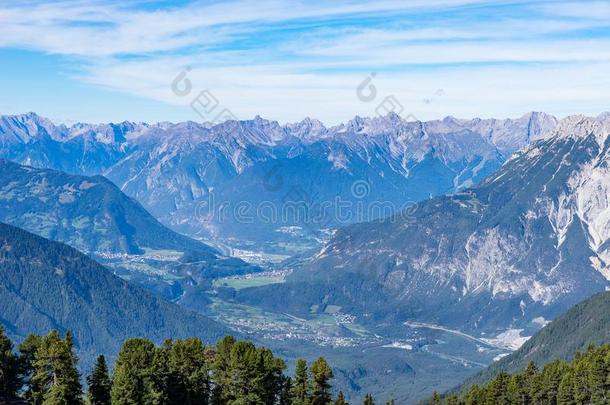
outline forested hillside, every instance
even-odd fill
[[[608,404],[610,400],[610,345],[604,345],[596,348],[592,346],[582,353],[576,353],[572,362],[568,363],[563,360],[559,359],[547,364],[541,369],[534,362],[530,362],[525,370],[511,375],[503,371],[497,374],[493,380],[482,386],[476,384],[469,387],[460,395],[450,394],[442,400],[437,393],[427,403],[437,405],[445,404],[452,405],[464,404],[469,405],[512,405],[545,404],[570,405],[583,404]]]
[[[585,350],[591,344],[599,345],[610,342],[610,292],[602,292],[578,304],[559,317],[542,329],[525,343],[520,349],[496,362],[480,373],[465,382],[465,385],[487,382],[500,372],[514,373],[523,370],[530,361],[541,366],[557,359],[568,361],[572,359],[575,353]]]
[[[133,336],[143,336],[158,342],[168,336],[179,338],[196,336],[208,341],[214,341],[227,332],[225,327],[208,318],[194,313],[159,298],[119,278],[101,265],[67,245],[47,240],[11,226],[0,223],[0,322],[11,337],[22,341],[28,333],[45,333],[49,330],[72,331],[75,345],[86,363],[91,363],[94,355],[101,353],[113,356],[117,353],[123,340]]]

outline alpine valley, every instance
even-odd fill
[[[369,392],[380,398],[395,398],[398,403],[411,403],[459,385],[491,364],[518,349],[531,336],[579,302],[610,288],[610,113],[595,117],[571,116],[560,120],[544,113],[529,113],[518,119],[446,119],[424,122],[407,121],[396,115],[355,119],[331,128],[311,118],[286,126],[257,117],[248,121],[229,121],[216,125],[191,122],[57,125],[35,114],[0,117],[0,222],[0,248],[1,288],[24,308],[21,314],[9,312],[11,297],[2,301],[10,315],[0,321],[17,341],[25,327],[73,329],[82,355],[94,348],[94,337],[123,337],[118,328],[135,335],[158,325],[157,341],[165,334],[192,334],[209,339],[227,330],[266,345],[293,364],[295,359],[325,356],[334,367],[335,387],[354,400]],[[138,317],[139,323],[124,326],[121,314],[145,310],[158,311],[157,318]],[[48,283],[63,299],[45,309],[41,285]],[[123,312],[115,314],[100,303],[109,294]],[[89,320],[90,307],[100,308],[108,316]],[[75,308],[85,308],[82,317],[66,317]],[[519,352],[498,365],[510,364],[524,353]],[[588,340],[583,336],[573,348],[578,351]],[[551,322],[538,337],[555,330]],[[604,344],[603,332],[592,341]],[[35,252],[45,252],[44,260],[35,258]]]

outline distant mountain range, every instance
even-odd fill
[[[535,327],[556,316],[578,302],[610,286],[610,119],[574,116],[562,120],[548,139],[540,140],[515,155],[479,186],[450,195],[428,199],[407,211],[384,220],[353,225],[339,230],[323,248],[296,267],[285,284],[242,290],[236,295],[240,300],[305,316],[314,308],[322,312],[329,304],[355,316],[359,321],[373,323],[413,320],[432,322],[480,336],[494,336]]]
[[[0,223],[0,304],[1,322],[11,337],[18,341],[22,340],[27,333],[45,334],[52,329],[72,332],[81,358],[87,368],[98,354],[105,354],[112,358],[117,354],[123,340],[135,336],[142,336],[160,342],[166,338],[198,336],[208,342],[213,342],[228,331],[225,327],[212,320],[165,301],[115,276],[102,266],[71,247],[36,236],[18,228]]]
[[[120,191],[113,183],[101,176],[70,175],[60,171],[22,166],[15,163],[0,159],[0,221],[22,228],[43,237],[65,243],[109,265],[119,274],[159,293],[169,299],[184,297],[202,283],[207,287],[206,280],[221,275],[231,275],[259,270],[237,259],[224,256],[214,248],[170,230],[160,223],[137,202]]]
[[[299,123],[283,125],[257,117],[250,121],[230,121],[217,125],[190,122],[180,123],[139,124],[127,122],[116,124],[78,124],[70,127],[53,125],[50,121],[32,114],[0,117],[0,157],[36,167],[57,169],[75,174],[105,175],[130,196],[136,199],[163,223],[189,235],[224,240],[229,244],[240,248],[294,254],[302,247],[315,247],[321,231],[333,227],[384,217],[401,210],[405,205],[472,186],[497,170],[512,153],[552,130],[558,122],[554,117],[541,113],[531,113],[514,120],[461,120],[450,117],[442,120],[425,122],[408,122],[395,115],[373,118],[355,118],[347,123],[328,128],[318,121],[308,118]]]

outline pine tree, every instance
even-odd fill
[[[307,365],[306,361],[302,359],[297,360],[295,374],[293,381],[291,393],[292,401],[292,405],[310,405],[311,388],[310,381],[309,381]]]
[[[231,384],[231,378],[229,360],[230,362],[231,352],[232,348],[237,341],[231,336],[226,336],[216,344],[216,350],[214,355],[213,374],[212,378],[214,383],[211,402],[214,405],[224,405],[231,400],[231,394],[229,388]]]
[[[589,372],[588,367],[586,363],[586,359],[583,355],[579,353],[575,358],[574,363],[574,379],[575,383],[573,387],[574,387],[574,398],[576,402],[580,404],[589,403],[591,399],[591,394],[589,388]]]
[[[514,374],[510,379],[508,383],[507,390],[508,400],[511,405],[520,405],[528,403],[529,399],[529,392],[526,388],[523,381],[523,374]]]
[[[210,374],[211,366],[208,359],[207,350],[200,339],[194,338],[184,340],[178,340],[174,342],[169,341],[165,343],[164,347],[167,352],[167,356],[169,376],[167,383],[169,405],[205,405],[209,403],[211,387]]]
[[[338,394],[336,401],[335,399],[334,405],[349,405],[347,401],[345,399],[344,395],[342,391],[341,390]]]
[[[153,389],[152,372],[151,368],[155,354],[155,346],[149,341],[145,339],[136,338],[125,341],[120,351],[117,359],[115,363],[112,384],[111,395],[112,405],[149,405],[153,403],[155,395]]]
[[[231,348],[229,360],[229,374],[231,378],[227,387],[228,397],[226,403],[233,404],[264,404],[263,396],[264,392],[260,375],[257,374],[257,354],[254,346],[251,342],[237,341]]]
[[[333,376],[332,370],[324,358],[320,357],[311,365],[312,389],[312,405],[325,405],[330,404],[332,400],[330,379],[331,380]]]
[[[563,361],[557,360],[550,363],[545,366],[542,372],[540,386],[541,394],[532,394],[532,400],[541,402],[545,404],[553,404],[557,403],[557,398],[559,386],[564,375],[568,369],[568,365]]]
[[[563,377],[560,384],[558,389],[557,402],[558,404],[567,405],[576,405],[577,403],[575,396],[575,384],[576,384],[573,370],[570,369]]]
[[[363,405],[375,405],[373,397],[369,392],[365,397],[363,403]]]
[[[4,328],[0,325],[0,402],[3,399],[11,399],[16,397],[17,390],[20,388],[21,382],[19,375],[19,366],[18,359],[13,350],[13,345],[10,339],[5,334]]]
[[[430,402],[430,405],[442,405],[442,401],[440,395],[439,396],[438,392],[434,391]]]
[[[263,391],[262,397],[265,404],[270,405],[274,405],[281,394],[284,381],[283,372],[287,366],[284,361],[278,358],[274,357],[272,351],[266,348],[258,348],[256,351],[258,355],[258,368],[257,373],[261,382]]]
[[[589,369],[588,384],[590,388],[592,405],[603,405],[610,402],[610,385],[608,385],[608,379],[610,375],[606,367],[606,365],[602,356],[603,352],[599,350],[600,351],[591,353],[591,358],[589,362]]]
[[[171,374],[169,368],[169,347],[173,343],[167,339],[164,343],[163,347],[158,348],[154,348],[152,362],[150,366],[149,377],[149,389],[148,393],[149,397],[150,405],[168,405],[170,402],[170,386]]]
[[[392,399],[388,401],[387,400],[386,405],[395,405],[395,401],[396,400]]]
[[[457,395],[453,394],[449,395],[448,395],[446,399],[446,404],[449,405],[458,405],[459,403],[459,399]]]
[[[38,386],[32,379],[34,372],[34,363],[36,359],[35,355],[42,343],[42,337],[40,336],[30,334],[26,338],[19,346],[19,371],[21,380],[26,387],[24,397],[29,404],[37,405],[42,402],[42,397],[37,403],[36,401],[37,393],[41,392],[43,388]]]
[[[32,388],[31,397],[33,404],[52,405],[81,405],[82,390],[78,371],[76,367],[78,359],[74,353],[71,334],[67,332],[65,338],[61,339],[58,331],[51,331],[48,335],[42,338],[39,346],[36,351],[33,366],[33,374],[31,381]]]
[[[88,393],[88,400],[91,405],[110,405],[111,401],[111,382],[108,374],[108,370],[105,358],[102,354],[97,359],[91,375],[87,379],[89,388]]]
[[[284,376],[282,380],[281,388],[278,403],[280,405],[292,405],[292,398],[291,394],[292,388],[292,378]]]
[[[489,405],[508,404],[508,386],[509,378],[508,374],[504,372],[500,372],[488,386],[485,404]]]
[[[481,389],[477,384],[473,384],[466,393],[465,402],[466,405],[483,405],[485,402],[485,390]]]

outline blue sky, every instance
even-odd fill
[[[44,2],[32,0],[4,2],[0,5],[0,115],[33,111],[61,122],[157,121],[212,120],[217,111],[226,110],[242,120],[257,115],[289,123],[310,116],[332,125],[358,115],[371,116],[380,112],[379,106],[390,96],[400,105],[401,115],[427,119],[451,115],[461,117],[515,117],[536,109],[562,116],[577,113],[595,115],[610,108],[610,1],[523,1],[429,0],[360,2],[356,1],[120,1],[66,1]],[[205,89],[218,107],[204,116],[197,114],[190,105]],[[188,67],[185,77],[191,84],[191,91],[181,96],[172,91],[172,81]],[[373,77],[361,87],[367,91],[374,85],[375,97],[358,97],[357,89],[369,77]]]

